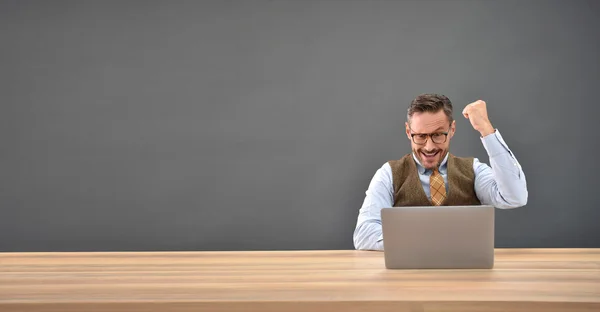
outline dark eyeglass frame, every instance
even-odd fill
[[[441,132],[422,134],[424,133],[411,133],[411,137],[413,142],[418,145],[425,145],[430,138],[431,138],[432,142],[436,144],[442,144],[446,142],[447,141],[447,137],[449,133],[451,128],[446,132]],[[425,141],[420,143],[415,141],[415,136],[423,136],[421,135],[425,135]],[[443,141],[439,142],[436,142],[433,137],[435,135],[443,135]]]

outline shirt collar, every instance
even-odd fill
[[[412,153],[413,159],[415,160],[419,174],[425,174],[425,172],[430,171],[432,171],[431,170],[424,168],[414,153]],[[447,152],[446,156],[445,156],[440,165],[439,169],[440,173],[445,173],[446,171],[447,165],[447,161],[449,156],[449,152]]]

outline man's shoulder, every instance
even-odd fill
[[[451,153],[450,152],[449,159],[452,158],[452,161],[456,164],[462,165],[466,165],[471,166],[475,171],[479,167],[486,164],[480,162],[480,161],[477,157],[471,156],[458,156]]]
[[[472,156],[460,156],[450,153],[449,156],[449,158],[453,158],[454,160],[465,161],[472,161],[476,158]]]
[[[481,172],[483,168],[484,170],[487,164],[480,162],[478,158],[473,156],[461,157],[454,155],[450,154],[449,161],[448,165],[453,167],[453,169],[464,173],[469,175],[473,174],[474,178]]]
[[[395,177],[395,179],[399,179],[403,180],[403,177],[407,176],[416,169],[416,165],[411,152],[398,159],[388,161],[385,165],[390,172],[391,176]]]
[[[460,167],[469,167],[473,168],[474,163],[477,162],[477,158],[476,158],[472,156],[458,156],[450,153],[449,155],[448,162],[449,165]]]
[[[399,166],[400,166],[405,163],[409,160],[412,160],[412,153],[411,155],[410,153],[405,155],[399,159],[390,160],[385,163],[384,166],[389,166],[393,168]]]

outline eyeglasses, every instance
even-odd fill
[[[412,139],[415,144],[422,145],[426,144],[427,141],[430,136],[434,144],[441,144],[446,142],[447,138],[449,132],[436,132],[438,133],[422,134],[411,134]]]

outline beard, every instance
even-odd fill
[[[422,166],[427,169],[431,169],[438,168],[446,155],[448,150],[446,149],[435,148],[430,150],[423,147],[417,149],[413,149],[413,152],[417,157],[421,163]]]

